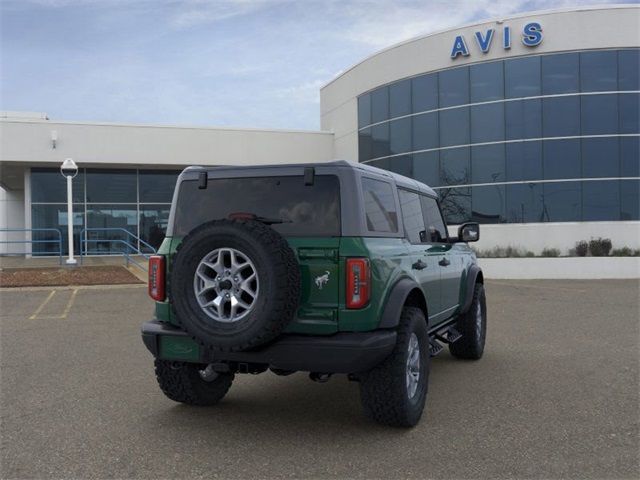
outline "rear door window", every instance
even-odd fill
[[[402,189],[398,189],[399,194],[402,217],[405,230],[408,240],[414,244],[425,242],[425,223],[421,205],[420,195],[416,193]]]
[[[272,228],[284,236],[340,236],[340,191],[338,178],[334,175],[315,175],[314,185],[305,185],[303,176],[258,177],[244,178],[209,179],[207,189],[199,189],[197,180],[183,181],[180,186],[176,208],[173,232],[177,236],[184,236],[197,226],[213,220],[231,218],[238,216],[254,215],[271,224]]]
[[[367,178],[363,178],[362,183],[367,227],[370,232],[393,233],[398,232],[398,223],[396,205],[391,184],[383,181]]]
[[[433,198],[422,195],[421,198],[425,224],[427,232],[427,237],[426,241],[434,243],[439,243],[446,242],[448,238],[447,232],[437,201]]]

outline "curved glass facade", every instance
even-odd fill
[[[415,178],[435,188],[440,193],[443,210],[450,224],[472,221],[498,223],[640,220],[640,155],[640,49],[586,51],[521,57],[452,68],[402,80],[358,96],[359,161]]]

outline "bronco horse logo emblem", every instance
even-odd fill
[[[322,275],[315,278],[315,283],[319,290],[322,290],[323,286],[327,284],[329,280],[330,272],[325,270],[325,274]]]

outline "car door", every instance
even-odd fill
[[[440,269],[440,308],[434,319],[433,325],[447,319],[454,313],[458,303],[459,284],[459,274],[456,270],[456,259],[452,255],[452,245],[449,241],[447,230],[437,201],[433,196],[421,195],[422,204],[427,237],[430,243],[428,253],[431,263],[437,264]]]
[[[440,268],[437,257],[430,251],[432,246],[428,241],[420,195],[415,192],[400,188],[398,190],[402,216],[411,264],[412,272],[417,280],[421,285],[426,297],[430,323],[438,318],[438,314],[441,310],[441,295]]]

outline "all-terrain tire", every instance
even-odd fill
[[[380,364],[360,377],[360,386],[361,400],[365,414],[373,420],[386,425],[402,427],[411,427],[417,424],[423,412],[427,394],[430,356],[426,319],[422,310],[414,307],[405,307],[402,311],[398,330],[397,343],[392,353]],[[407,365],[410,340],[413,333],[417,336],[419,348],[420,369],[417,388],[414,395],[410,397],[407,376]]]
[[[234,379],[234,373],[220,373],[213,379],[209,381],[203,379],[199,372],[207,366],[204,365],[155,359],[155,371],[157,380],[162,391],[169,398],[177,402],[199,406],[209,406],[217,404],[227,393]]]
[[[232,220],[217,220],[200,225],[185,236],[173,260],[170,281],[170,298],[177,320],[184,330],[188,332],[196,342],[207,348],[228,352],[245,350],[268,342],[278,336],[292,320],[298,308],[300,293],[300,270],[295,254],[283,237],[269,226],[256,221]],[[245,317],[233,322],[217,321],[209,316],[198,303],[194,289],[194,275],[201,260],[217,248],[233,248],[243,253],[255,266],[259,281],[259,291],[252,309]]]
[[[462,334],[461,338],[449,345],[450,353],[455,357],[463,359],[477,360],[481,358],[483,354],[485,344],[487,325],[487,316],[485,292],[483,284],[476,283],[474,289],[473,297],[471,305],[468,311],[459,317],[455,328]]]

